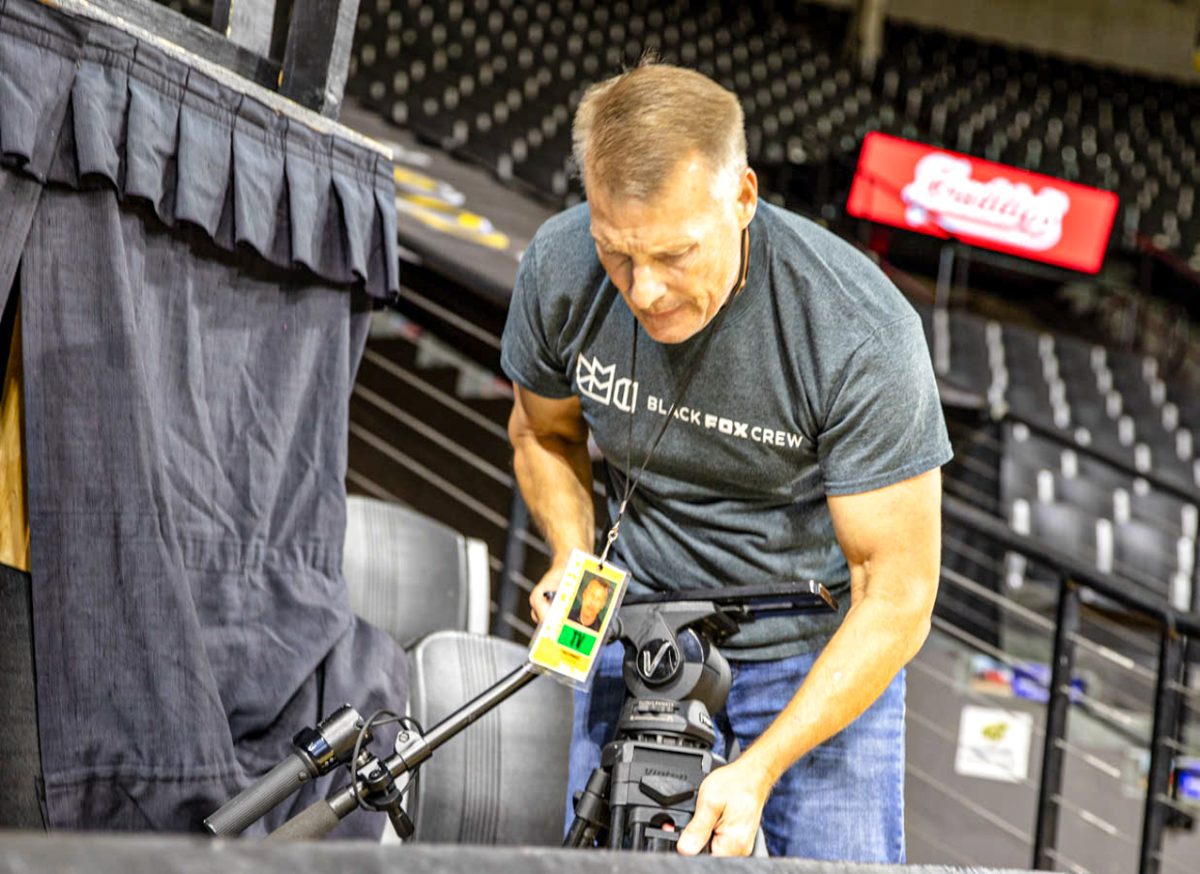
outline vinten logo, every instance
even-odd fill
[[[649,682],[663,682],[673,677],[678,670],[680,661],[680,654],[678,649],[671,640],[655,640],[646,644],[640,651],[638,664],[639,672],[643,678]]]
[[[913,228],[932,223],[952,233],[977,237],[997,243],[1040,252],[1053,248],[1062,238],[1064,217],[1070,209],[1071,201],[1067,193],[1051,186],[1045,186],[1035,194],[1028,184],[997,177],[985,182],[972,178],[972,162],[934,151],[917,161],[913,181],[904,187],[901,196],[906,208],[905,219]]]

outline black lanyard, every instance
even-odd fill
[[[749,227],[743,229],[741,243],[741,259],[737,279],[719,312],[710,324],[700,347],[692,359],[660,426],[636,474],[632,475],[632,450],[634,413],[636,406],[636,393],[629,407],[626,461],[626,486],[619,505],[617,516],[608,532],[605,544],[599,558],[601,566],[605,563],[611,547],[619,535],[620,524],[632,495],[672,420],[678,406],[704,358],[712,341],[730,308],[733,300],[744,288],[749,268]],[[633,333],[631,357],[631,383],[636,386],[636,359],[638,332],[638,324],[636,316],[633,321]]]

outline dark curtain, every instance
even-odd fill
[[[352,617],[342,576],[348,397],[365,340],[368,299],[397,292],[393,189],[388,161],[337,136],[315,132],[114,28],[76,18],[29,0],[6,0],[0,8],[0,211],[9,232],[0,242],[0,269],[20,262],[33,630],[46,821],[51,828],[192,830],[223,801],[288,754],[291,735],[348,702],[365,714],[378,707],[403,710],[407,674],[404,653],[387,636]],[[272,827],[346,778],[342,773],[309,786],[255,830]],[[338,833],[378,836],[379,816],[355,814]]]

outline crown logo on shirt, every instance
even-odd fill
[[[636,408],[638,384],[627,378],[616,379],[615,374],[615,365],[602,365],[598,358],[589,358],[581,353],[577,359],[575,379],[579,393],[603,405],[614,405],[622,411],[629,412]]]

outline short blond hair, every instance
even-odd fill
[[[633,69],[591,86],[584,94],[573,121],[573,152],[577,170],[584,181],[613,195],[647,199],[657,194],[680,160],[692,152],[699,155],[715,175],[737,174],[748,165],[743,110],[735,95],[699,72],[647,59]]]

